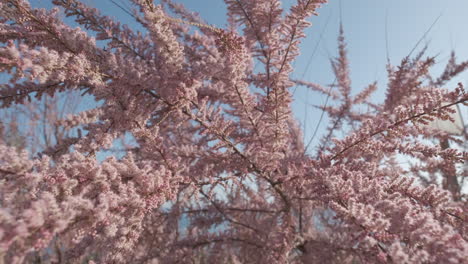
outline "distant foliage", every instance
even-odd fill
[[[6,263],[465,263],[468,257],[468,202],[461,190],[466,175],[467,152],[438,142],[464,143],[462,138],[428,128],[426,124],[435,119],[450,119],[454,104],[467,104],[468,96],[461,84],[451,89],[442,88],[448,81],[467,68],[468,63],[457,64],[454,55],[441,76],[432,78],[428,71],[435,61],[421,54],[403,59],[399,66],[388,65],[389,81],[385,100],[381,103],[370,102],[369,96],[378,88],[374,83],[357,94],[352,93],[343,27],[339,33],[339,56],[331,61],[336,80],[331,88],[291,79],[292,63],[299,54],[299,44],[310,24],[308,20],[326,0],[297,0],[290,10],[282,10],[280,0],[225,0],[228,8],[228,29],[220,29],[207,25],[196,15],[169,0],[157,5],[148,0],[130,0],[133,10],[127,10],[146,31],[138,32],[75,0],[52,0],[56,8],[49,10],[32,8],[26,0],[0,0],[0,70],[11,78],[0,86],[0,106],[6,109],[61,92],[79,92],[95,97],[97,107],[59,120],[53,113],[53,124],[61,134],[37,158],[31,158],[22,139],[13,139],[1,126],[0,151],[0,258]],[[292,87],[301,85],[328,96],[335,103],[322,106],[330,121],[325,134],[315,149],[307,149],[302,140],[302,132],[291,111]],[[98,160],[96,153],[116,146],[116,139],[131,136],[134,145],[123,145],[124,156]],[[82,27],[71,27],[62,21],[63,14],[73,18]],[[400,163],[405,156],[410,164]],[[338,139],[338,131],[346,135]],[[80,133],[65,133],[73,129]]]

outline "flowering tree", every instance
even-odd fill
[[[0,88],[0,101],[3,108],[25,103],[32,96],[39,98],[59,92],[78,91],[89,94],[102,103],[98,107],[56,122],[65,129],[79,128],[85,132],[61,140],[41,158],[31,159],[25,153],[0,143],[0,254],[5,263],[42,262],[63,263],[463,263],[468,258],[467,203],[459,187],[464,175],[462,165],[468,153],[430,143],[428,139],[456,139],[445,133],[427,129],[426,124],[435,118],[450,119],[451,105],[466,103],[468,97],[461,84],[450,91],[440,87],[467,67],[467,63],[457,64],[453,58],[440,78],[430,78],[427,73],[434,59],[407,58],[396,68],[388,65],[389,81],[386,99],[382,104],[372,104],[368,99],[376,84],[352,97],[343,33],[339,39],[339,57],[331,62],[336,76],[336,91],[290,78],[292,63],[299,53],[298,46],[309,24],[307,20],[325,0],[298,0],[288,12],[282,9],[279,0],[227,0],[229,29],[220,29],[206,25],[199,17],[168,0],[159,5],[147,0],[132,0],[134,17],[147,32],[136,32],[75,0],[55,0],[51,1],[83,27],[69,27],[59,17],[59,9],[34,9],[25,0],[0,0],[0,69],[12,78]],[[326,94],[340,103],[322,108],[331,116],[331,123],[315,154],[308,152],[302,141],[301,131],[291,112],[291,86],[300,84]],[[103,161],[96,160],[96,152],[110,148],[115,140],[126,134],[136,141],[121,160],[111,156]],[[451,177],[451,184],[438,186],[435,177],[442,170]],[[396,159],[402,155],[410,157],[414,164],[410,169],[402,167]],[[340,129],[347,130],[347,136],[339,140],[333,134]],[[371,110],[363,114],[356,111],[358,105],[369,105]],[[261,63],[263,70],[254,72],[253,62]]]

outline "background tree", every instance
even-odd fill
[[[450,168],[452,175],[466,176],[460,166],[467,158],[466,152],[453,148],[443,148],[428,140],[454,138],[441,132],[428,129],[427,124],[434,119],[451,119],[452,106],[466,103],[468,97],[461,84],[450,91],[439,87],[468,66],[451,60],[441,78],[428,78],[428,70],[435,58],[425,59],[423,53],[404,59],[398,67],[388,65],[389,79],[386,100],[381,104],[371,103],[368,98],[377,85],[372,85],[356,95],[352,96],[343,30],[339,38],[339,56],[332,63],[337,91],[301,81],[291,80],[292,63],[299,54],[298,46],[309,24],[307,20],[325,0],[299,0],[286,12],[276,0],[227,0],[229,28],[221,29],[207,25],[198,16],[167,0],[158,5],[146,0],[133,0],[131,13],[146,32],[133,31],[79,2],[72,0],[51,1],[83,27],[72,28],[61,21],[58,10],[33,9],[27,1],[3,0],[0,4],[0,70],[9,74],[10,80],[1,87],[0,96],[3,108],[24,104],[31,95],[39,98],[65,91],[76,91],[93,96],[100,103],[97,107],[54,122],[64,129],[85,131],[59,141],[41,157],[30,159],[25,151],[19,152],[0,144],[0,253],[7,263],[43,261],[58,263],[198,263],[462,263],[468,256],[466,198],[457,192],[452,193],[431,183],[415,184],[415,174]],[[339,105],[322,107],[331,116],[331,124],[316,153],[310,154],[302,141],[301,131],[291,112],[291,86],[299,82],[338,101]],[[131,137],[135,143],[122,158],[109,157],[102,161],[96,158],[96,153],[111,148],[119,137]],[[409,170],[398,163],[402,155],[410,158],[421,168]],[[370,106],[364,114],[356,110],[359,105]],[[346,132],[342,139],[335,138],[337,129]],[[260,63],[262,70],[254,70],[253,62]]]
[[[76,135],[76,131],[67,130],[59,121],[65,118],[70,114],[77,113],[81,100],[80,94],[75,91],[70,91],[52,96],[44,96],[39,99],[33,99],[25,103],[12,106],[1,110],[4,143],[16,146],[20,149],[27,149],[32,156],[45,152],[52,156],[57,156],[55,146],[59,145],[64,141],[72,137],[72,133]],[[69,150],[64,148],[63,153]]]

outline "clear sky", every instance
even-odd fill
[[[438,55],[436,61],[441,62],[434,67],[434,73],[441,72],[452,50],[456,51],[459,61],[468,60],[468,40],[466,15],[468,10],[468,0],[340,0],[329,0],[329,3],[319,10],[320,15],[311,19],[313,26],[307,30],[307,37],[301,44],[301,54],[296,63],[293,77],[326,85],[333,81],[329,58],[337,54],[337,37],[341,12],[348,46],[353,92],[357,92],[374,81],[378,81],[379,89],[373,100],[381,103],[384,94],[387,76],[385,71],[387,48],[391,64],[398,64],[413,48],[427,31],[431,28],[418,47],[423,47],[426,42],[429,46],[427,55]],[[309,104],[323,104],[325,98],[299,87],[294,95],[293,111],[302,124],[306,118],[306,139],[310,137],[317,123],[320,112]],[[225,26],[226,7],[223,0],[173,0],[176,2],[185,4],[188,8],[199,13],[208,23],[221,27]],[[108,15],[115,17],[121,22],[134,24],[131,18],[108,0],[84,0],[89,4],[93,5]],[[464,73],[456,78],[448,87],[453,88],[457,82],[462,82],[468,87],[468,73]],[[32,5],[51,7],[48,0],[31,0]],[[461,110],[466,124],[468,116],[467,106]],[[283,7],[287,8],[295,1],[285,0]],[[327,123],[323,122],[320,128],[325,128]],[[127,0],[115,0],[120,3]]]

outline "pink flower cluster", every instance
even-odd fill
[[[326,0],[297,0],[289,10],[283,10],[280,0],[227,0],[229,29],[224,30],[208,26],[195,14],[169,0],[164,0],[158,5],[146,0],[131,0],[131,13],[144,31],[132,30],[76,0],[54,0],[55,10],[33,9],[26,0],[0,0],[0,69],[11,79],[0,87],[0,107],[5,108],[56,93],[79,91],[96,99],[96,107],[54,122],[63,129],[80,131],[77,135],[61,139],[56,145],[44,150],[40,158],[33,158],[25,151],[8,146],[8,141],[0,137],[0,258],[6,263],[32,263],[36,261],[58,263],[462,263],[468,259],[467,198],[460,188],[467,171],[463,166],[468,154],[462,150],[433,142],[461,142],[459,138],[426,127],[434,119],[450,120],[453,105],[467,103],[468,95],[461,84],[451,91],[440,87],[468,67],[468,63],[457,64],[454,55],[440,78],[428,77],[433,58],[405,58],[397,68],[388,64],[389,82],[385,102],[373,104],[368,97],[378,88],[375,83],[355,95],[352,91],[343,26],[340,30],[338,57],[332,61],[337,90],[290,78],[308,20]],[[302,132],[292,113],[292,86],[302,85],[330,97],[335,103],[320,108],[330,116],[330,123],[316,150],[309,150],[302,140]],[[96,158],[96,154],[116,146],[124,148],[121,157]],[[62,11],[82,27],[72,28],[60,19]],[[120,146],[115,141],[131,137],[132,144]],[[408,159],[408,167],[401,164],[402,158]],[[362,113],[362,105],[371,110]]]

